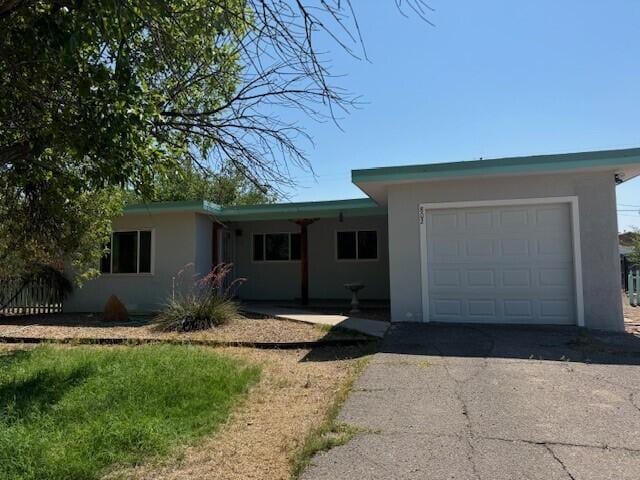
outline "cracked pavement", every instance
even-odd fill
[[[302,476],[302,480],[347,479],[370,480],[386,479],[563,480],[640,479],[640,337],[624,334],[589,333],[570,327],[459,326],[428,324],[394,324],[377,353],[356,383],[337,420],[363,429],[348,443],[317,455]]]

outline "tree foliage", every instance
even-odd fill
[[[631,253],[629,255],[629,259],[632,264],[636,265],[640,265],[640,229],[636,227],[633,230],[632,241],[631,245],[632,249]]]
[[[106,224],[122,205],[122,198],[112,188],[131,188],[144,199],[158,198],[157,181],[188,164],[210,176],[229,166],[264,193],[292,183],[289,166],[310,167],[302,145],[306,135],[297,124],[286,121],[286,111],[292,109],[319,120],[336,119],[337,112],[350,110],[355,99],[335,85],[326,63],[328,56],[317,48],[317,36],[333,39],[334,44],[356,57],[364,55],[358,26],[350,0],[0,0],[0,261],[25,269],[36,260],[58,265],[70,260],[84,275],[92,272],[90,263],[105,238]],[[407,5],[424,18],[427,6],[420,0],[395,0],[399,6]]]
[[[267,203],[273,203],[277,198],[276,192],[267,188],[258,188],[230,164],[225,165],[215,173],[205,171],[187,164],[178,166],[171,176],[160,176],[154,180],[152,198],[145,198],[135,195],[131,202],[160,201],[174,201],[207,200],[220,205],[241,205]]]

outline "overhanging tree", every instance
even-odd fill
[[[28,269],[39,264],[58,266],[71,262],[80,273],[92,275],[112,218],[122,206],[122,200],[113,188],[130,188],[144,198],[153,198],[158,176],[170,178],[177,169],[193,164],[212,175],[224,165],[230,165],[258,189],[267,190],[291,183],[289,167],[310,168],[303,149],[305,135],[299,126],[286,120],[286,109],[301,111],[318,120],[330,119],[353,106],[354,98],[335,86],[322,52],[316,48],[317,35],[324,35],[354,56],[363,55],[358,26],[349,0],[0,0],[0,255],[2,270]],[[426,11],[422,0],[403,3],[423,17]],[[79,211],[92,213],[80,224],[75,217]]]

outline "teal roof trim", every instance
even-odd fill
[[[124,209],[124,214],[167,213],[188,212],[210,214],[221,220],[226,221],[272,220],[283,219],[318,218],[336,217],[340,214],[350,217],[357,216],[386,215],[386,208],[378,205],[372,200],[368,198],[344,200],[251,205],[223,207],[207,201],[155,202],[146,204],[130,205]]]
[[[336,217],[341,213],[345,216],[387,215],[386,207],[381,207],[374,201],[368,198],[358,199],[327,201],[253,205],[224,207],[219,216],[222,220],[232,221],[255,220],[268,220],[302,218],[319,218]]]
[[[352,179],[353,183],[424,180],[453,177],[548,172],[606,167],[614,167],[632,164],[640,164],[640,148],[631,149],[598,151],[575,153],[502,158],[470,161],[416,165],[377,168],[357,170],[352,170]]]
[[[154,202],[143,204],[136,204],[127,206],[123,209],[125,214],[161,213],[169,213],[173,212],[177,213],[182,212],[215,213],[221,212],[221,207],[211,202],[205,201],[170,201],[168,202]]]

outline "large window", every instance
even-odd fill
[[[140,231],[122,231],[112,233],[111,241],[108,246],[109,252],[101,259],[101,273],[126,273],[131,274],[152,272],[151,258],[152,246],[152,235],[151,231],[145,230]]]
[[[336,238],[336,256],[338,260],[376,260],[378,257],[378,246],[377,231],[371,230],[361,230],[357,231],[338,231]]]
[[[300,233],[271,233],[267,234],[253,234],[253,261],[281,261],[300,260],[301,255],[300,240]]]

